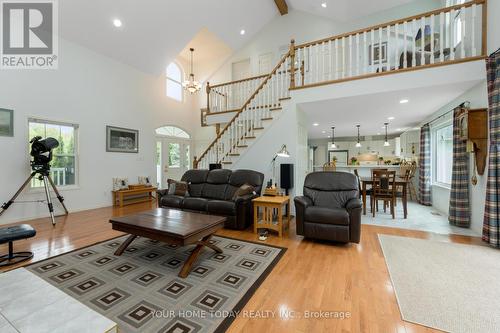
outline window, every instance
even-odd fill
[[[28,123],[29,127],[29,137],[30,139],[36,136],[41,136],[42,138],[53,137],[59,141],[59,146],[53,150],[53,158],[51,164],[51,176],[56,186],[60,187],[62,186],[77,185],[77,141],[78,125],[62,123],[36,119],[29,119]],[[43,182],[34,178],[31,182],[31,187],[36,188],[43,187]]]
[[[180,67],[176,63],[172,62],[172,63],[168,65],[166,72],[166,95],[169,97],[174,99],[178,101],[182,101],[183,99],[182,76],[182,72]]]
[[[177,127],[173,126],[165,126],[157,129],[156,130],[156,134],[159,135],[174,137],[187,139],[191,138],[189,134],[183,130]]]
[[[434,174],[434,181],[439,184],[447,186],[451,185],[452,172],[453,154],[453,125],[447,124],[436,129],[435,133]]]
[[[180,160],[181,156],[180,149],[180,144],[178,143],[170,143],[168,144],[169,154],[169,167],[172,168],[178,168],[182,165],[180,165],[181,161]]]

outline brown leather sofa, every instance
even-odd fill
[[[310,238],[334,241],[345,243],[351,242],[359,243],[360,236],[362,205],[359,199],[359,193],[357,179],[355,175],[344,172],[313,172],[306,176],[304,187],[303,191],[304,195],[294,199],[296,211],[296,228],[297,234]]]
[[[239,170],[217,169],[215,170],[189,170],[182,176],[181,181],[187,182],[189,195],[185,196],[169,195],[167,190],[162,190],[158,191],[160,207],[171,208],[217,215],[226,216],[227,220],[225,224],[225,228],[244,230],[253,223],[253,218],[252,199],[260,195],[264,178],[262,173],[250,170]],[[255,189],[255,194],[250,194],[232,199],[238,187],[245,184],[252,185]]]

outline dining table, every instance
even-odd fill
[[[402,188],[402,197],[401,195],[402,200],[404,216],[404,219],[406,219],[408,214],[407,209],[407,194],[408,182],[410,182],[403,178],[400,178],[395,180],[395,185]],[[360,179],[362,186],[362,196],[363,210],[363,214],[366,215],[366,196],[367,186],[373,186],[373,179],[370,177],[360,177]]]

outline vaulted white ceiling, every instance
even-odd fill
[[[62,37],[151,74],[160,75],[171,61],[188,48],[191,41],[204,41],[199,35],[200,31],[211,32],[207,40],[215,40],[226,50],[237,50],[250,41],[252,37],[268,23],[280,15],[273,0],[65,0],[59,2],[59,29]],[[287,0],[289,8],[324,16],[335,21],[349,21],[411,2],[416,0]],[[220,59],[218,51],[211,55],[202,55],[203,47],[198,46],[197,58],[215,58]],[[124,25],[120,28],[115,28],[111,22],[116,18],[120,19]],[[327,8],[320,7],[323,2],[327,2]],[[242,28],[247,32],[244,36],[240,35]]]
[[[206,28],[217,36],[232,49],[238,49],[248,42],[252,36],[271,20],[279,14],[272,0],[120,0],[59,0],[59,29],[62,37],[130,65],[150,74],[159,75],[165,70],[166,65],[180,53],[202,28]],[[116,29],[112,23],[113,18],[119,18],[123,24],[122,28]],[[246,35],[240,36],[240,29],[245,29]]]
[[[346,22],[387,10],[391,8],[407,4],[416,0],[287,0],[290,6],[295,9],[308,12],[342,22]],[[326,9],[321,6],[324,3],[326,4]]]

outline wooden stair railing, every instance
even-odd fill
[[[217,113],[221,112],[234,111],[241,108],[244,103],[266,78],[270,74],[266,74],[229,82],[210,86],[207,82],[207,105],[210,113]]]
[[[300,85],[291,86],[291,89],[299,89],[388,74],[477,60],[485,57],[487,52],[486,41],[487,0],[474,0],[460,4],[385,23],[296,46],[294,52],[298,63],[304,63],[305,71],[305,82]],[[415,39],[419,33],[425,38]]]
[[[464,3],[439,9],[343,34],[295,46],[293,39],[289,51],[280,61],[270,74],[257,76],[246,79],[211,86],[207,84],[207,98],[208,114],[220,112],[237,112],[232,119],[200,157],[194,161],[195,168],[202,164],[205,168],[210,163],[219,163],[227,157],[238,154],[237,149],[247,147],[245,137],[253,137],[254,128],[262,128],[264,121],[273,119],[270,111],[279,109],[280,99],[275,97],[289,97],[289,90],[294,90],[390,74],[483,59],[487,56],[487,0],[474,0]],[[276,84],[283,81],[287,84]],[[241,101],[245,101],[240,108]]]
[[[193,165],[194,168],[208,168],[211,163],[221,163],[228,164],[231,162],[223,160],[237,153],[239,148],[247,147],[246,140],[251,139],[255,137],[255,130],[264,127],[264,119],[271,118],[271,109],[279,104],[281,100],[289,97],[289,90],[291,77],[289,68],[294,68],[290,61],[290,52],[288,52],[268,75],[266,75],[262,81],[237,112],[231,120],[217,136],[199,158],[195,158]],[[290,50],[294,49],[294,42],[293,39]]]

